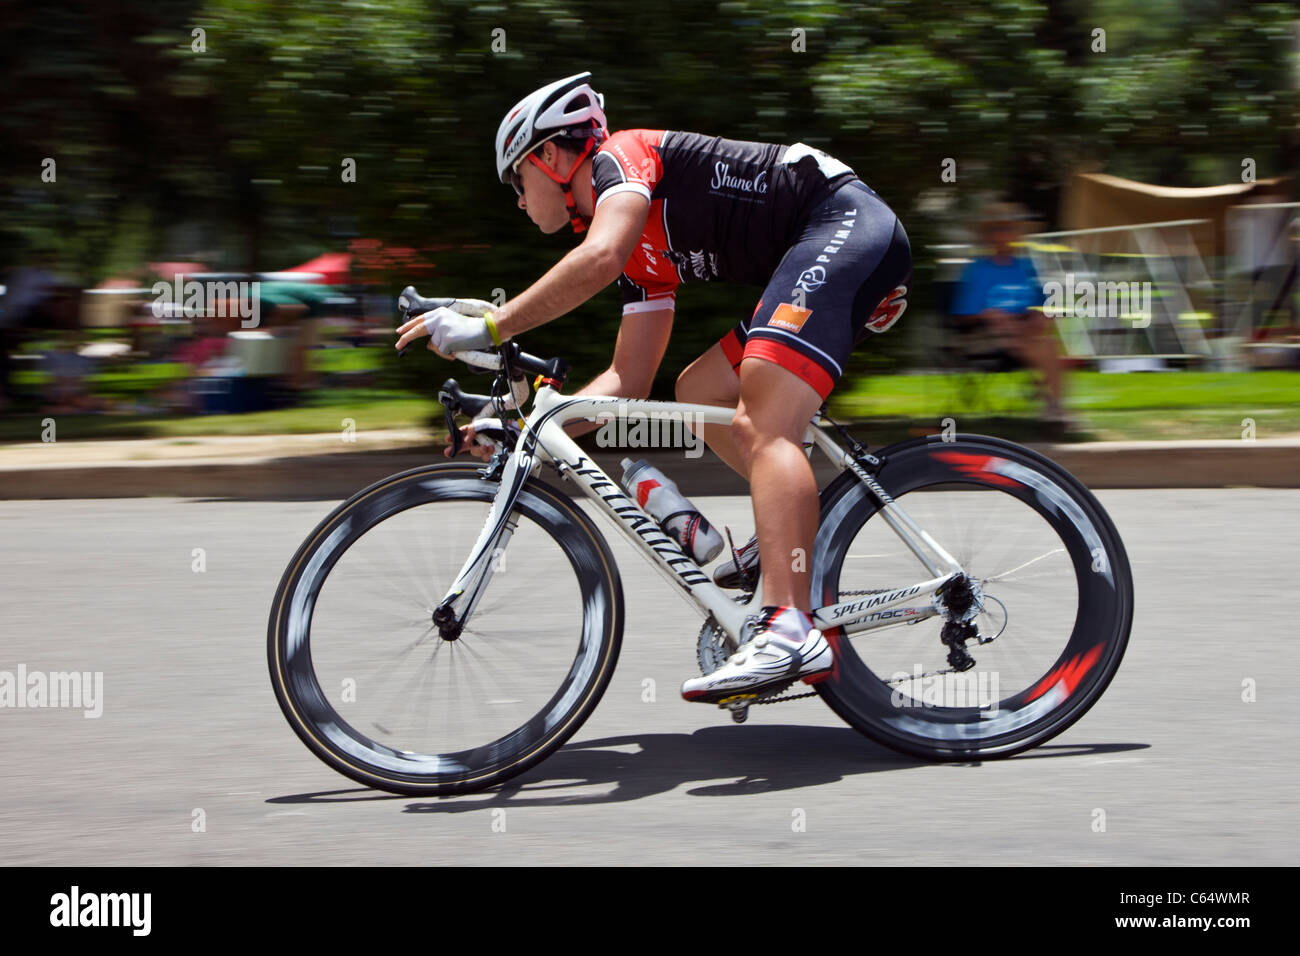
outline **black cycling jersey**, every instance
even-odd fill
[[[765,286],[789,247],[798,240],[810,208],[842,182],[855,178],[852,168],[803,144],[788,146],[732,140],[688,132],[637,129],[615,132],[595,153],[592,165],[594,205],[621,191],[636,191],[652,202],[646,229],[620,280],[626,311],[671,305],[675,288],[681,282],[720,280]]]

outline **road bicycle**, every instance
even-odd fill
[[[431,464],[384,478],[354,495],[321,521],[293,556],[276,590],[268,627],[268,664],[278,702],[294,731],[317,757],[351,779],[381,790],[413,795],[468,794],[500,783],[536,765],[563,745],[593,712],[614,672],[626,622],[621,576],[608,543],[578,499],[605,517],[704,618],[695,646],[701,671],[708,674],[738,648],[747,619],[760,609],[757,580],[736,593],[724,591],[565,431],[563,425],[621,414],[729,425],[734,408],[563,394],[568,363],[529,355],[510,340],[498,348],[454,356],[495,376],[489,395],[469,394],[449,379],[438,393],[457,449],[456,415],[515,417],[518,439],[501,442],[485,467],[463,461]],[[1128,641],[1134,603],[1130,566],[1118,532],[1097,499],[1063,468],[1033,450],[996,438],[968,434],[922,437],[870,452],[823,410],[810,422],[804,446],[821,451],[839,472],[820,492],[820,522],[810,566],[812,619],[832,644],[837,665],[828,680],[737,695],[718,705],[742,722],[751,708],[817,694],[847,723],[888,748],[930,760],[980,760],[1011,755],[1042,744],[1074,724],[1100,697],[1117,671]],[[409,318],[452,301],[424,298],[408,287],[398,302]]]

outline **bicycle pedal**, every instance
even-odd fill
[[[761,694],[755,693],[746,693],[744,694],[738,694],[722,698],[717,701],[718,707],[729,707],[733,708],[739,706],[747,707],[749,703],[759,698]]]
[[[735,694],[722,698],[717,701],[718,706],[725,707],[748,706],[753,703],[767,700],[780,696],[792,686],[794,680],[786,680],[775,684],[771,684],[756,691]]]
[[[743,723],[747,720],[750,704],[758,699],[759,695],[752,693],[733,695],[718,702],[719,709],[728,709],[734,723]]]

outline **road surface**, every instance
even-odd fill
[[[88,719],[85,708],[0,708],[0,746],[7,766],[0,794],[0,835],[7,864],[631,864],[1294,864],[1298,862],[1296,735],[1300,699],[1285,674],[1295,658],[1296,625],[1290,610],[1300,525],[1300,491],[1242,490],[1101,492],[1131,555],[1137,590],[1136,620],[1127,657],[1107,694],[1079,723],[1045,746],[1015,758],[972,765],[930,765],[883,749],[846,726],[817,698],[755,709],[743,726],[712,707],[682,702],[676,688],[695,671],[696,614],[619,538],[610,537],[623,573],[629,616],[619,667],[597,711],[560,753],[499,790],[455,799],[402,798],[360,788],[316,760],[291,732],[276,705],[267,675],[264,632],[272,595],[287,560],[331,504],[167,499],[0,502],[0,551],[4,583],[0,670],[102,672],[101,715]],[[709,518],[748,536],[747,498],[697,498]]]

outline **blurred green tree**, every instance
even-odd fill
[[[593,72],[615,128],[642,126],[693,129],[735,138],[808,142],[848,162],[900,213],[918,254],[916,307],[925,307],[931,267],[924,250],[994,191],[1021,200],[1050,224],[1068,174],[1084,165],[1171,185],[1207,185],[1239,177],[1241,157],[1254,157],[1259,177],[1295,170],[1299,157],[1294,5],[1236,0],[1153,0],[1135,8],[1123,0],[1024,0],[837,3],[812,0],[674,0],[614,7],[591,0],[534,0],[506,5],[455,0],[297,0],[293,3],[247,0],[77,0],[43,9],[0,6],[0,255],[13,264],[37,244],[54,244],[66,270],[88,283],[148,259],[200,257],[219,269],[266,270],[286,267],[359,238],[408,249],[435,266],[421,291],[489,297],[520,292],[577,240],[571,235],[539,236],[494,175],[491,140],[504,109],[541,82],[585,69]],[[675,371],[750,311],[759,290],[691,286],[680,296],[677,326],[656,394],[665,394]],[[619,320],[616,293],[607,290],[568,319],[529,333],[530,350],[568,354],[584,376],[608,358]],[[867,365],[886,368],[905,337],[883,336]],[[392,268],[368,276],[397,291],[405,278]],[[56,163],[56,181],[41,179],[46,159]],[[955,161],[955,182],[942,177],[945,159]]]

